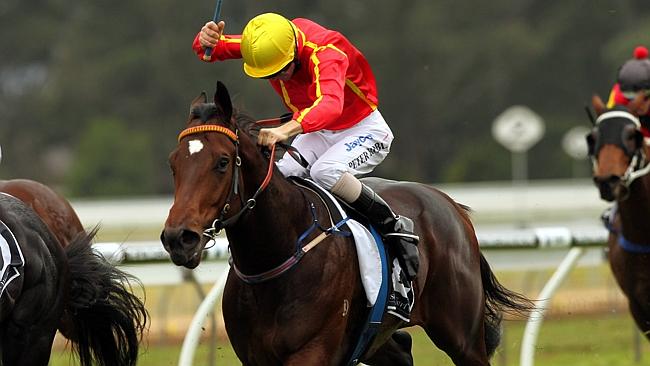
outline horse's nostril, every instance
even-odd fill
[[[184,246],[195,246],[200,240],[200,235],[197,233],[193,231],[189,230],[183,230],[180,237],[181,244]]]

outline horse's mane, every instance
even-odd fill
[[[256,120],[251,116],[239,110],[234,110],[233,113],[234,120],[239,130],[245,133],[256,140],[257,135],[261,127],[255,124]],[[197,105],[196,105],[191,109],[190,113],[193,118],[198,118],[204,123],[215,117],[221,117],[221,109],[214,103],[202,103]]]

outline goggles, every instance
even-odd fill
[[[277,77],[284,73],[286,73],[291,66],[294,61],[293,61],[291,62],[290,62],[279,71],[271,75],[265,77],[261,77],[261,79],[272,79]]]

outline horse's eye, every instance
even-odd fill
[[[230,161],[230,158],[226,156],[224,156],[219,159],[215,168],[218,171],[222,173],[226,171],[227,168]]]

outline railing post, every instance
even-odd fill
[[[550,303],[551,298],[574,266],[585,250],[579,247],[572,247],[557,269],[546,284],[540,293],[534,310],[533,310],[525,328],[522,343],[520,359],[520,366],[534,366],[534,357],[537,338],[545,313]]]
[[[184,339],[179,359],[179,366],[192,366],[195,352],[199,342],[204,321],[214,309],[216,303],[221,296],[223,292],[230,268],[231,267],[226,267],[210,291],[206,296],[204,300],[200,305],[191,322]]]

